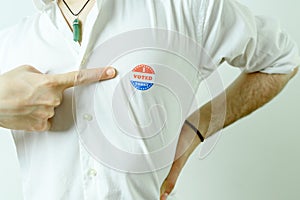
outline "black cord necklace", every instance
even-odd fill
[[[82,26],[81,22],[78,18],[78,17],[80,14],[84,9],[86,7],[90,0],[87,0],[83,7],[82,7],[78,13],[75,13],[73,12],[65,1],[66,0],[63,0],[63,2],[68,9],[72,15],[76,17],[74,21],[73,22],[73,40],[76,42],[80,42],[82,38],[81,39],[82,31]]]

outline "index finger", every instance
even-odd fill
[[[70,72],[64,74],[52,75],[53,79],[57,86],[61,86],[65,89],[76,86],[81,85],[89,84],[109,79],[114,78],[116,74],[116,70],[112,67],[108,67],[104,68],[84,69],[82,70]]]

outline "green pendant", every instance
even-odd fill
[[[76,42],[80,42],[81,40],[81,23],[79,19],[75,19],[73,22],[73,40]]]

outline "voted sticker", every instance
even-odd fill
[[[130,78],[130,81],[133,87],[137,89],[143,91],[148,90],[154,85],[155,79],[155,71],[150,66],[143,64],[136,66],[132,71]]]

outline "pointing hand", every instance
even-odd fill
[[[32,66],[26,66],[22,66],[8,72],[0,76],[0,126],[9,129],[31,131],[46,131],[50,129],[51,125],[50,120],[55,114],[55,108],[59,106],[62,103],[63,93],[66,89],[79,85],[89,84],[113,78],[115,77],[116,73],[115,69],[111,67],[81,70],[63,74],[53,75],[43,74]]]

